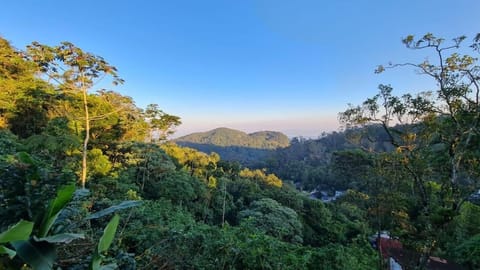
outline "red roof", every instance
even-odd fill
[[[385,259],[392,258],[398,263],[403,266],[412,265],[412,263],[418,261],[420,255],[418,253],[403,249],[403,246],[399,240],[381,237],[377,242],[382,256]],[[425,269],[432,270],[464,270],[461,266],[443,259],[436,257],[430,256]]]
[[[393,239],[385,238],[381,237],[378,241],[378,247],[380,248],[381,254],[385,259],[391,257],[392,252],[395,253],[399,251],[403,250],[403,246],[400,241]]]

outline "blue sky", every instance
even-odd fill
[[[401,1],[371,0],[318,1],[310,0],[170,0],[102,1],[4,0],[0,12],[0,34],[21,50],[33,40],[53,46],[62,41],[70,41],[85,50],[101,56],[116,67],[126,82],[123,86],[111,89],[132,97],[138,106],[143,108],[150,103],[157,103],[166,112],[180,116],[184,124],[178,128],[178,135],[224,126],[251,132],[258,130],[280,130],[291,136],[315,137],[326,131],[338,129],[337,113],[346,109],[348,103],[356,104],[375,94],[379,83],[391,84],[398,93],[426,90],[432,88],[431,82],[409,70],[394,70],[376,76],[373,71],[378,64],[422,60],[426,54],[405,49],[401,43],[402,38],[409,34],[422,35],[428,32],[447,38],[466,35],[471,39],[480,29],[478,17],[479,0],[405,0]]]

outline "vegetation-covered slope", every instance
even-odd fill
[[[394,150],[388,140],[387,134],[380,125],[370,125],[369,126],[325,134],[320,138],[315,139],[293,138],[290,145],[284,148],[280,148],[270,152],[263,156],[259,156],[255,163],[249,165],[256,168],[265,168],[283,179],[295,183],[300,189],[311,191],[315,189],[328,190],[345,190],[351,188],[361,190],[362,180],[355,170],[356,162],[360,162],[362,154],[360,149],[369,149],[375,152],[386,152]],[[360,138],[362,134],[368,134],[368,137]]]
[[[254,166],[258,164],[260,160],[264,160],[268,158],[273,151],[287,147],[290,143],[288,137],[280,132],[270,131],[261,131],[249,134],[237,130],[225,128],[218,128],[207,132],[195,133],[178,138],[174,140],[178,145],[192,148],[205,153],[210,153],[214,152],[220,155],[223,160],[237,162],[244,166]]]
[[[226,128],[218,128],[210,131],[195,133],[175,139],[175,142],[181,145],[189,143],[194,144],[209,145],[225,147],[234,146],[261,149],[274,149],[289,146],[289,140],[287,136],[279,132],[271,131],[261,131],[249,134],[237,130]]]

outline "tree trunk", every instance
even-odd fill
[[[224,227],[225,221],[225,216],[226,200],[226,182],[224,179],[224,191],[222,212],[222,227]]]
[[[81,184],[83,190],[85,187],[86,180],[87,174],[87,157],[88,145],[90,134],[90,129],[89,114],[88,110],[87,93],[87,89],[82,90],[83,94],[83,98],[85,118],[85,135],[83,147],[82,160],[82,165]]]

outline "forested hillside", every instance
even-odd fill
[[[244,132],[227,128],[219,128],[205,132],[195,133],[175,139],[174,142],[179,145],[192,148],[205,153],[210,153],[214,152],[220,155],[223,160],[237,162],[244,166],[255,166],[259,161],[268,158],[271,153],[275,150],[289,146],[289,140],[287,136],[279,132],[271,131],[261,131],[248,134]]]
[[[439,58],[438,64],[426,62],[379,66],[377,73],[406,66],[414,68],[437,83],[438,89],[429,93],[417,93],[395,96],[391,86],[380,85],[378,94],[357,106],[352,105],[338,116],[345,129],[314,140],[293,140],[290,146],[284,135],[270,132],[246,134],[224,129],[196,136],[199,143],[213,143],[232,146],[222,133],[232,133],[239,137],[237,143],[249,147],[279,148],[259,165],[251,168],[221,159],[217,153],[205,153],[167,141],[168,136],[182,120],[163,111],[154,103],[144,109],[137,107],[132,99],[115,91],[95,89],[99,80],[111,81],[114,86],[123,82],[118,70],[101,57],[84,51],[68,41],[52,47],[34,42],[24,50],[14,48],[4,39],[0,37],[0,269],[358,269],[386,269],[388,256],[397,256],[375,239],[383,231],[405,257],[399,261],[405,269],[433,269],[433,264],[440,264],[447,269],[480,269],[480,210],[477,193],[480,188],[480,70],[475,57],[456,53],[465,37],[454,39],[451,43],[428,34],[418,40],[411,36],[403,40],[408,49],[434,51]],[[291,182],[297,182],[302,189],[326,188],[347,190],[343,196],[331,203],[323,203],[298,190]],[[480,49],[480,34],[466,47],[476,56]]]
[[[379,125],[369,125],[343,131],[327,133],[316,139],[293,138],[290,145],[285,148],[280,148],[270,152],[265,156],[257,158],[256,163],[250,165],[256,168],[264,168],[285,180],[295,183],[297,187],[303,190],[311,191],[316,189],[328,191],[353,189],[358,190],[362,190],[363,181],[361,178],[362,173],[354,170],[357,166],[361,167],[365,164],[370,163],[366,159],[364,152],[388,152],[395,149],[390,143],[386,131]]]
[[[362,148],[380,152],[391,151],[395,148],[389,142],[388,135],[380,125],[370,125],[344,131],[325,133],[318,139],[308,139],[296,136],[287,143],[283,142],[281,147],[253,147],[248,138],[259,137],[255,134],[269,134],[269,138],[282,137],[282,141],[288,140],[286,136],[278,132],[256,132],[249,135],[239,131],[223,128],[216,129],[208,132],[191,134],[174,140],[178,145],[189,147],[205,153],[217,153],[224,160],[238,163],[243,166],[267,170],[279,176],[286,181],[294,183],[303,190],[311,190],[318,188],[329,190],[340,189],[346,189],[356,187],[350,176],[345,176],[346,171],[333,170],[338,165],[353,162],[342,158],[347,155],[344,151]],[[262,139],[256,145],[274,145]],[[368,133],[368,137],[359,137]],[[243,137],[244,143],[238,142]]]
[[[274,149],[289,146],[289,140],[287,136],[279,132],[271,131],[261,131],[248,134],[244,132],[237,130],[226,128],[218,128],[210,131],[190,134],[173,140],[180,145],[187,144],[193,144],[210,145],[224,147],[234,146],[259,149]]]
[[[384,152],[391,151],[395,148],[389,142],[388,135],[380,125],[371,125],[342,131],[327,133],[316,139],[309,139],[298,137],[292,139],[287,146],[270,149],[255,148],[237,145],[221,146],[216,139],[220,132],[223,141],[227,142],[236,141],[236,137],[245,135],[245,133],[222,128],[204,133],[198,133],[182,137],[174,141],[179,145],[189,147],[205,153],[217,153],[224,161],[237,162],[241,165],[258,169],[265,169],[286,181],[293,183],[302,190],[311,191],[315,189],[330,190],[345,190],[351,188],[359,189],[362,181],[353,179],[356,173],[350,171],[350,164],[361,161],[357,159],[362,157],[354,157],[355,153],[361,154],[361,149],[370,149],[377,152]],[[209,143],[198,143],[203,141]]]

